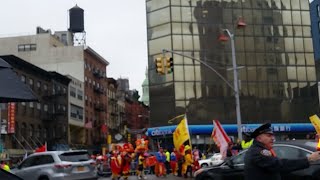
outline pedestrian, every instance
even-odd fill
[[[199,159],[200,160],[202,156],[202,155],[199,150],[198,150],[196,146],[194,146],[194,148],[192,152],[193,158],[194,171],[198,170],[199,169],[200,169]]]
[[[165,177],[166,175],[166,167],[165,169],[166,156],[164,152],[162,147],[160,147],[158,152],[156,154],[156,158],[158,163],[156,164],[155,169],[155,173],[157,177]]]
[[[170,151],[169,153],[168,149],[166,149],[164,150],[166,158],[165,165],[167,174],[168,174],[172,173],[170,171]]]
[[[275,140],[275,137],[272,131],[270,123],[266,123],[254,130],[251,136],[254,140],[252,146],[248,150],[245,155],[245,159],[244,174],[246,180],[257,180],[255,179],[264,180],[281,180],[280,173],[288,173],[292,171],[308,168],[311,162],[315,161],[320,159],[320,152],[313,152],[310,156],[299,159],[290,160],[286,159],[279,159],[276,155],[272,148],[273,144]]]
[[[192,177],[192,172],[193,160],[192,156],[191,147],[188,145],[186,145],[184,150],[185,152],[184,159],[184,163],[182,165],[182,173],[183,177],[188,178],[188,172],[190,173],[190,177]]]
[[[170,165],[172,172],[173,175],[176,176],[178,175],[177,170],[178,169],[177,156],[176,157],[177,152],[175,148],[174,148],[170,155]]]
[[[144,171],[145,167],[144,169],[145,165],[145,161],[148,155],[146,152],[142,152],[142,154],[141,152],[138,158],[138,167],[137,176],[139,180],[142,179],[147,179],[147,177],[145,175]]]

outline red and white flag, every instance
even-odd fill
[[[212,135],[211,135],[215,143],[216,143],[220,150],[220,155],[221,153],[223,160],[226,157],[227,153],[228,145],[231,141],[230,139],[222,127],[219,121],[217,120],[213,120],[213,126],[214,126],[213,130]]]

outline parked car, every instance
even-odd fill
[[[111,171],[110,162],[110,158],[109,158],[105,160],[98,160],[96,161],[97,165],[96,164],[97,170],[97,174],[100,176],[107,177],[111,176],[112,172]]]
[[[49,151],[37,153],[32,154],[19,164],[17,168],[12,169],[12,172],[16,175],[26,180],[30,179],[37,180],[48,180],[85,179],[97,179],[97,174],[95,168],[96,162],[89,157],[88,151],[76,150],[78,151]]]
[[[207,179],[213,180],[217,179],[222,180],[227,180],[231,179],[236,180],[244,180],[244,157],[247,150],[241,152],[237,155],[227,160],[223,163],[221,165],[209,168],[202,168],[195,172],[195,176],[196,180],[209,180]],[[305,157],[309,155],[316,150],[317,143],[315,142],[299,140],[295,140],[297,141],[292,141],[278,142],[274,144],[274,150],[279,158],[290,159],[295,159]],[[320,179],[320,162],[318,161],[311,164],[309,168],[301,170],[290,172],[292,173],[282,174],[282,180],[293,180],[291,179],[300,180],[309,180]]]
[[[222,157],[220,153],[216,153],[206,159],[200,160],[199,161],[199,162],[200,167],[204,168],[202,167],[214,166],[218,165],[224,162],[224,160],[222,160]]]

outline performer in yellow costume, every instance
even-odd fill
[[[193,164],[193,160],[191,151],[191,147],[188,145],[187,144],[184,148],[185,153],[184,158],[184,163],[182,165],[182,175],[187,178],[188,177],[187,173],[189,172],[192,173],[192,168],[191,168]]]

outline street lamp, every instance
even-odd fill
[[[237,125],[238,138],[239,138],[241,142],[242,139],[242,135],[241,128],[242,124],[241,120],[240,103],[239,93],[238,74],[238,69],[236,61],[235,49],[234,36],[228,29],[222,29],[223,31],[227,33],[231,40],[232,59],[233,68],[234,82],[234,89],[236,105],[236,109]],[[243,28],[247,25],[246,24],[241,16],[238,21],[237,27],[239,28]],[[219,36],[219,40],[223,42],[228,41],[228,38],[226,37],[224,33]]]

